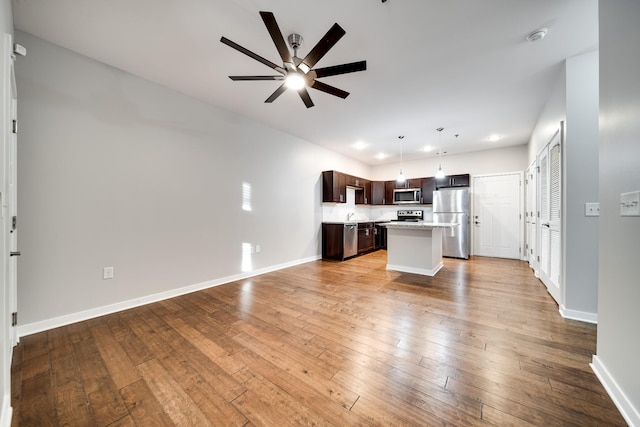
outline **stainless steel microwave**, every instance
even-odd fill
[[[405,189],[394,189],[393,194],[393,204],[417,204],[421,203],[421,189],[417,188],[407,188]]]

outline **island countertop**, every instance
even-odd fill
[[[377,225],[382,226],[389,228],[412,229],[423,229],[446,228],[451,228],[460,224],[458,223],[437,223],[420,221],[416,222],[408,221],[397,221],[391,222],[378,223]]]

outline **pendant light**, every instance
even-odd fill
[[[396,181],[399,183],[404,183],[406,180],[405,176],[404,176],[402,168],[403,164],[403,160],[402,141],[404,137],[403,135],[399,136],[398,137],[400,141],[400,164],[401,162],[400,168],[400,172],[398,176]]]
[[[441,138],[441,132],[445,129],[441,127],[436,129],[439,133],[440,135],[439,139],[440,143],[439,154],[439,165],[438,170],[434,176],[438,179],[444,178],[445,175],[443,169],[442,171],[441,162],[442,151]]]

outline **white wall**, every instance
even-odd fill
[[[467,173],[474,175],[508,172],[523,171],[528,168],[527,145],[521,145],[484,151],[442,156],[442,168],[446,174],[462,174]],[[408,178],[414,178],[434,176],[438,168],[439,161],[437,157],[403,162],[402,168],[404,175]],[[373,166],[371,180],[389,180],[396,179],[400,170],[400,163]]]
[[[640,426],[640,335],[637,330],[640,325],[640,284],[638,263],[640,251],[640,217],[621,217],[619,211],[620,193],[640,190],[640,83],[637,72],[640,68],[640,3],[636,0],[619,0],[615,1],[601,1],[599,7],[600,33],[600,148],[599,181],[600,213],[598,295],[599,316],[597,354],[594,358],[594,368],[630,424]]]
[[[173,292],[178,288],[243,276],[243,243],[260,246],[262,252],[248,255],[254,272],[317,258],[321,253],[320,241],[321,203],[321,170],[334,169],[360,176],[370,176],[369,167],[284,133],[263,126],[226,111],[182,95],[18,31],[16,40],[27,48],[29,55],[17,64],[20,126],[19,162],[20,246],[22,251],[18,300],[22,333],[29,333],[104,312],[155,294]],[[251,212],[242,210],[244,182],[251,184]],[[111,265],[115,270],[115,279],[102,280],[102,268]]]

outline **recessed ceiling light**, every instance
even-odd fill
[[[493,134],[488,137],[488,140],[492,142],[495,142],[502,138],[502,136],[497,134]]]
[[[548,29],[544,27],[535,30],[528,34],[526,38],[526,40],[530,42],[534,42],[538,41],[542,39],[547,35]]]
[[[353,143],[353,148],[357,149],[358,150],[362,150],[368,146],[368,144],[363,141],[359,141],[354,144]]]
[[[376,156],[376,158],[380,159],[384,159],[384,158],[388,157],[388,155],[382,152],[379,152]]]
[[[425,152],[429,152],[433,151],[434,147],[427,145],[428,146],[424,146],[422,150]]]

